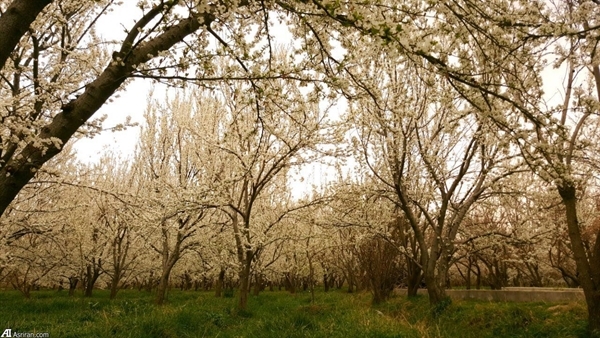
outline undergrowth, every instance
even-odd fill
[[[556,304],[536,303],[494,303],[482,301],[456,301],[445,303],[443,307],[431,308],[425,295],[412,298],[396,297],[383,304],[372,306],[370,295],[366,293],[350,294],[339,291],[317,292],[315,302],[311,303],[309,293],[292,294],[266,291],[258,296],[251,296],[248,311],[237,311],[235,298],[215,298],[212,293],[170,291],[168,304],[159,307],[153,304],[152,293],[126,290],[120,292],[117,300],[109,301],[107,291],[97,290],[92,298],[70,297],[64,292],[47,291],[33,292],[30,299],[23,299],[17,292],[9,291],[0,292],[0,331],[10,327],[15,332],[49,332],[51,337],[265,337],[458,337],[586,337],[586,311],[583,303]]]

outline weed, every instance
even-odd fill
[[[432,315],[434,318],[438,318],[452,303],[452,301],[449,297],[445,297],[438,303],[433,306],[431,310]]]
[[[207,320],[217,327],[223,327],[224,325],[224,315],[220,313],[211,312],[207,312],[206,314]]]

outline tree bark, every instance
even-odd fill
[[[245,263],[240,271],[239,278],[240,276],[240,293],[239,298],[238,309],[244,311],[247,309],[249,290],[250,292],[250,277],[252,257],[251,254],[247,254],[247,259],[246,257]]]
[[[14,0],[0,17],[0,70],[3,68],[7,60],[23,36],[27,31],[33,22],[46,6],[50,4],[53,0]]]
[[[163,272],[161,276],[160,281],[158,286],[156,299],[155,301],[157,305],[163,305],[166,298],[166,293],[168,286],[170,275],[171,270],[172,266],[171,267],[167,267]]]
[[[416,296],[419,287],[422,281],[423,277],[422,270],[416,262],[410,260],[406,263],[410,266],[408,267],[407,286],[407,296],[409,297]]]
[[[215,297],[222,297],[222,291],[224,286],[225,276],[225,269],[221,269],[219,273],[219,274],[215,289]]]
[[[119,270],[115,270],[113,275],[111,279],[110,295],[109,299],[115,299],[119,289],[118,286],[120,279],[121,275],[121,271]]]
[[[181,253],[180,250],[181,239],[178,233],[177,243],[169,255],[168,242],[166,237],[163,242],[163,266],[161,275],[157,291],[156,301],[155,301],[157,305],[163,305],[166,298],[166,294],[168,287],[171,272],[174,266],[178,262]]]
[[[448,298],[446,294],[444,286],[440,283],[440,279],[436,277],[426,276],[425,277],[426,283],[430,304],[435,306]]]
[[[323,275],[323,278],[324,292],[328,292],[330,287],[328,277],[328,275],[326,271]]]
[[[471,289],[471,283],[472,265],[472,259],[470,256],[468,259],[468,265],[466,273],[466,289],[469,290]]]
[[[253,295],[257,297],[262,289],[263,282],[262,277],[260,273],[256,273],[255,276],[255,282],[253,290]]]
[[[476,273],[476,288],[477,290],[481,289],[481,271],[479,266],[477,262],[475,262],[475,267],[477,272],[473,271]]]
[[[600,337],[600,292],[596,291],[592,292],[588,295],[584,288],[584,292],[586,299],[588,310],[588,325],[590,332],[590,337]]]
[[[97,264],[94,260],[86,266],[86,271],[85,286],[84,297],[91,297],[92,295],[95,284],[101,273],[100,271],[101,261],[99,258]]]
[[[424,277],[429,297],[430,304],[436,306],[448,300],[449,299],[445,291],[446,278],[448,274],[450,255],[448,253],[452,251],[448,248],[442,248],[442,243],[434,241],[430,248],[430,255],[423,255],[424,259],[422,259],[422,265],[426,267],[424,273]]]
[[[68,295],[71,296],[73,296],[80,278],[73,276],[68,278],[69,282],[69,291]]]
[[[558,187],[558,191],[561,197],[565,210],[569,237],[571,242],[571,246],[579,275],[579,281],[583,289],[588,309],[588,322],[590,334],[595,337],[600,337],[600,291],[599,284],[600,273],[599,269],[600,265],[600,242],[597,237],[596,242],[593,246],[593,251],[588,257],[581,235],[581,230],[578,222],[576,189],[574,185],[569,183]]]
[[[297,284],[295,276],[290,272],[286,272],[284,277],[285,289],[289,292],[293,294],[296,293],[296,284]]]
[[[119,290],[119,284],[124,274],[126,266],[126,262],[128,255],[130,243],[129,240],[128,228],[123,228],[122,230],[120,229],[118,235],[113,239],[112,246],[112,253],[113,275],[111,279],[110,294],[110,299],[115,299],[117,294]]]

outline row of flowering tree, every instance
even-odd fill
[[[43,279],[54,266],[36,258],[35,252],[59,250],[40,238],[59,234],[58,223],[68,235],[71,224],[98,223],[90,243],[70,240],[80,251],[77,270],[85,270],[84,284],[92,286],[109,264],[103,252],[113,245],[111,265],[126,266],[138,232],[161,260],[161,279],[167,278],[183,254],[199,250],[202,240],[193,239],[202,229],[230,227],[239,276],[246,295],[252,261],[265,261],[262,245],[274,243],[268,235],[301,207],[285,202],[290,192],[274,193],[287,186],[290,168],[312,160],[321,150],[314,147],[332,134],[322,131],[326,104],[331,104],[335,93],[346,97],[345,126],[332,136],[353,135],[355,158],[380,186],[376,199],[388,199],[393,215],[379,223],[395,222],[404,226],[412,264],[423,273],[432,304],[444,301],[443,285],[456,251],[466,225],[495,223],[493,215],[484,221],[472,211],[494,195],[514,193],[509,177],[527,170],[553,188],[559,199],[568,241],[552,257],[555,266],[572,260],[577,270],[564,268],[564,275],[575,277],[585,292],[592,331],[600,331],[600,245],[594,223],[587,223],[588,201],[594,193],[598,148],[590,141],[597,132],[600,86],[598,47],[600,3],[596,0],[545,1],[501,0],[483,3],[470,1],[298,1],[294,0],[217,2],[165,0],[141,0],[130,13],[134,19],[120,36],[107,40],[99,33],[106,16],[123,4],[113,0],[93,1],[14,0],[0,2],[0,201],[5,242],[18,246],[23,255],[1,257],[8,260],[19,258],[41,268],[32,280]],[[69,140],[99,132],[102,120],[93,120],[94,114],[133,78],[147,78],[179,85],[193,83],[219,92],[198,94],[191,105],[183,95],[158,115],[149,112],[148,130],[153,130],[127,165],[117,170],[108,159],[104,170],[52,163],[56,155],[69,149]],[[292,51],[281,53],[273,35],[284,26],[293,38]],[[103,180],[114,169],[126,184],[113,186]],[[106,195],[100,200],[70,190],[76,187]],[[566,75],[562,84],[550,78],[552,67]],[[175,106],[201,118],[184,119],[174,111]],[[57,218],[37,221],[34,210]],[[360,262],[348,256],[348,272]],[[27,197],[47,194],[46,202]],[[113,267],[112,275],[121,278],[120,267]],[[80,197],[57,203],[69,194]],[[15,278],[15,285],[28,285],[21,279]],[[545,95],[558,92],[559,100]],[[553,204],[535,200],[538,206]]]
[[[31,235],[49,232],[68,257],[72,251],[67,244],[82,245],[79,270],[74,267],[73,278],[85,279],[87,294],[91,294],[94,284],[103,273],[111,277],[111,297],[115,296],[122,278],[146,271],[156,271],[157,303],[163,304],[172,271],[182,258],[195,255],[219,268],[234,267],[240,287],[240,308],[246,308],[253,269],[266,269],[281,253],[274,252],[274,258],[262,258],[284,242],[294,239],[283,234],[281,228],[297,213],[316,204],[319,200],[292,201],[288,182],[290,169],[307,163],[321,153],[320,146],[333,142],[335,135],[330,129],[326,113],[320,106],[323,96],[318,89],[301,91],[287,81],[274,79],[243,84],[239,83],[225,84],[210,91],[193,91],[168,97],[161,103],[151,96],[148,100],[146,119],[135,154],[129,158],[108,157],[91,166],[82,165],[75,170],[52,166],[56,177],[45,173],[31,184],[31,196],[24,191],[5,215],[5,219],[40,218],[50,226],[41,230],[31,230]],[[81,231],[82,238],[74,241],[56,234],[58,223],[69,235]],[[22,210],[30,202],[47,204],[43,211],[34,207]],[[220,262],[212,260],[225,250],[228,261]],[[50,190],[57,190],[55,203],[49,202]],[[45,255],[32,249],[31,256],[41,259]],[[66,213],[63,197],[74,211]],[[59,217],[60,221],[49,219],[45,213]],[[221,247],[212,247],[212,241],[223,243]],[[6,242],[10,247],[24,241],[20,241]],[[78,230],[69,234],[68,224]],[[44,197],[39,191],[49,190]],[[29,279],[30,286],[38,281]]]

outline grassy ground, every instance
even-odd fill
[[[93,298],[68,297],[66,292],[47,291],[33,292],[31,299],[26,300],[18,292],[4,291],[0,293],[0,333],[7,327],[20,332],[49,332],[51,337],[276,337],[461,337],[585,337],[586,316],[584,304],[504,303],[492,303],[480,301],[455,301],[442,311],[432,311],[425,296],[412,299],[397,297],[382,305],[371,306],[369,293],[347,294],[343,292],[317,292],[315,304],[310,304],[310,295],[306,293],[293,295],[283,292],[265,292],[256,297],[251,297],[248,311],[241,313],[235,311],[235,298],[214,298],[212,293],[170,291],[168,304],[161,307],[152,304],[153,294],[141,291],[121,291],[117,300],[109,301],[107,292],[96,290]]]

